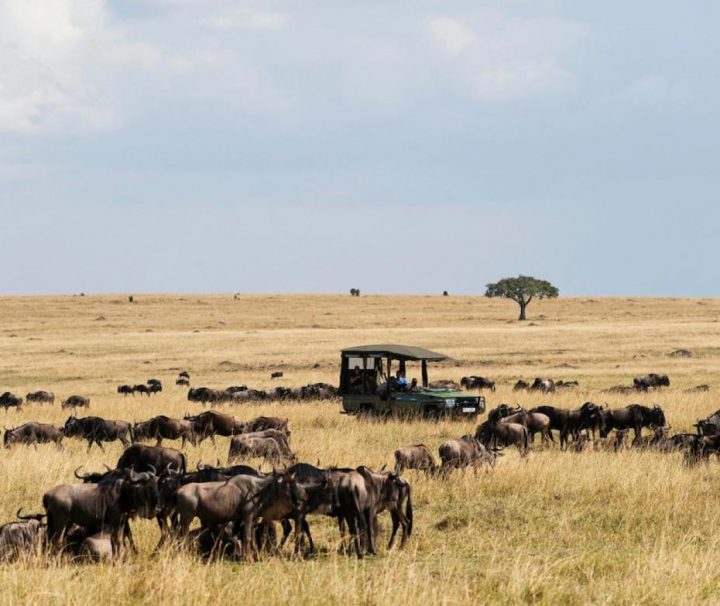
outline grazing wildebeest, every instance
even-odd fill
[[[364,466],[360,466],[356,469],[365,479],[367,484],[373,484],[375,496],[375,517],[386,510],[390,513],[392,522],[392,530],[388,545],[388,549],[392,548],[398,529],[402,528],[400,548],[402,548],[412,533],[413,527],[413,515],[411,485],[398,475],[391,472],[376,472]],[[402,509],[405,503],[405,510]]]
[[[528,429],[525,425],[515,422],[507,422],[504,418],[503,421],[495,422],[488,420],[478,426],[476,430],[475,437],[485,448],[495,447],[499,444],[503,446],[516,445],[522,457],[526,455],[529,445]]]
[[[555,387],[558,388],[566,388],[564,389],[578,387],[580,383],[576,380],[567,381],[563,380],[559,380],[555,382]]]
[[[285,461],[295,461],[296,457],[290,450],[285,441],[274,436],[262,437],[251,434],[241,434],[232,437],[230,443],[228,458],[229,462],[246,458],[260,457],[273,464]]]
[[[5,428],[5,433],[3,438],[5,448],[9,448],[12,444],[33,444],[37,449],[37,444],[41,444],[53,442],[58,448],[62,448],[63,433],[62,429],[52,425],[35,422],[30,422],[13,429]]]
[[[513,388],[513,391],[518,391],[527,390],[530,388],[530,384],[524,380],[520,379],[516,383]]]
[[[518,423],[525,426],[528,431],[530,444],[534,442],[535,433],[540,433],[543,445],[547,445],[548,440],[554,443],[554,439],[550,430],[550,420],[548,416],[540,412],[529,412],[522,409],[520,411],[511,413],[501,419],[501,423]]]
[[[15,395],[10,392],[4,392],[0,397],[0,407],[5,408],[5,413],[9,408],[14,407],[18,412],[22,410],[23,398],[19,396]]]
[[[472,376],[462,377],[460,385],[466,389],[489,389],[494,392],[496,389],[496,382],[481,376],[470,375]]]
[[[144,394],[148,396],[151,394],[150,389],[147,385],[141,384],[137,384],[133,386],[133,394],[137,393]]]
[[[248,559],[254,555],[254,547],[252,539],[253,521],[261,516],[265,520],[281,520],[294,511],[301,511],[306,495],[290,474],[286,473],[273,473],[261,478],[243,475],[233,477],[226,481],[187,484],[179,488],[176,493],[176,509],[179,516],[178,532],[181,537],[187,537],[190,524],[195,517],[199,518],[203,527],[217,527],[237,520],[243,524],[242,543],[243,556]],[[296,528],[301,528],[303,523],[296,521]]]
[[[282,371],[276,371],[271,373],[271,379],[278,379],[283,377],[284,375]]]
[[[89,398],[83,396],[75,395],[70,395],[67,399],[62,401],[61,406],[63,408],[89,408],[90,404]]]
[[[55,400],[54,393],[43,390],[39,390],[41,391],[31,392],[26,395],[26,400],[28,403],[32,402],[53,404]]]
[[[119,394],[123,394],[125,396],[130,395],[134,393],[134,390],[132,386],[125,384],[117,387],[117,391]]]
[[[116,440],[120,441],[124,446],[130,445],[131,426],[129,422],[114,420],[108,420],[93,416],[81,418],[72,416],[67,419],[63,428],[63,434],[67,437],[79,437],[88,441],[88,450],[89,452],[94,442],[100,449],[104,451],[103,442],[112,442]]]
[[[147,382],[147,386],[150,394],[162,392],[162,384],[160,380],[156,379],[149,379]]]
[[[529,387],[530,390],[536,390],[545,393],[555,392],[555,382],[551,379],[544,379],[537,377]]]
[[[27,554],[38,553],[43,548],[45,539],[45,527],[42,521],[44,514],[22,515],[22,508],[17,511],[16,515],[19,521],[10,522],[0,527],[0,561],[5,561],[17,558]]]
[[[635,439],[640,436],[643,427],[653,428],[658,427],[664,427],[666,424],[665,416],[661,407],[656,404],[651,408],[637,404],[632,404],[622,408],[605,411],[606,427],[606,432],[615,429],[624,429],[629,428],[633,429]]]
[[[277,417],[259,416],[246,423],[243,432],[253,432],[262,431],[268,429],[275,429],[284,432],[289,436],[290,434],[288,427],[288,419],[286,418]]]
[[[195,416],[186,415],[184,418],[192,423],[193,431],[199,445],[205,438],[210,438],[213,444],[215,444],[215,436],[218,435],[228,437],[245,432],[246,425],[243,421],[233,416],[210,410]]]
[[[452,469],[463,469],[471,465],[476,470],[478,465],[484,465],[488,467],[493,467],[497,456],[501,454],[496,450],[488,448],[473,436],[467,435],[459,439],[449,440],[443,443],[439,448],[439,454],[441,461],[441,473],[446,477]]]
[[[634,388],[639,391],[647,391],[651,388],[658,388],[671,385],[668,375],[661,375],[653,373],[648,374],[648,375],[637,377],[633,379]]]
[[[400,474],[406,469],[416,469],[424,471],[431,474],[437,472],[437,465],[429,449],[423,444],[419,444],[409,447],[401,448],[395,451],[395,470],[396,474]]]
[[[659,451],[665,453],[674,452],[682,450],[689,450],[692,446],[697,436],[696,434],[684,433],[676,434],[669,437],[658,445]]]
[[[178,376],[183,378],[190,379],[190,374],[186,371],[182,371],[180,372],[179,372]]]
[[[193,446],[196,445],[195,435],[193,431],[193,425],[191,421],[183,419],[174,419],[165,415],[160,415],[141,423],[136,423],[133,428],[133,443],[145,439],[156,439],[156,446],[161,446],[163,439],[176,440],[181,438],[181,447],[184,447],[188,440]]]
[[[156,476],[152,473],[137,473],[131,469],[120,477],[113,477],[95,484],[89,483],[57,486],[44,494],[43,501],[47,516],[47,533],[49,541],[57,548],[62,547],[64,533],[74,524],[89,528],[100,529],[103,525],[110,529],[112,550],[113,555],[118,555],[124,530],[129,529],[128,519],[136,514],[148,519],[155,517],[159,504],[159,496]],[[132,546],[132,538],[129,534],[130,541]]]
[[[181,451],[171,448],[156,446],[151,446],[140,444],[133,444],[124,451],[118,460],[116,468],[121,469],[133,469],[137,471],[164,471],[168,469],[173,469],[182,473],[186,473],[186,457]]]
[[[181,376],[179,377],[178,377],[175,383],[176,385],[185,386],[189,386],[190,384],[190,379],[187,377]]]

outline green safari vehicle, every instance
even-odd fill
[[[418,347],[393,344],[380,344],[347,348],[341,351],[340,393],[344,412],[348,414],[373,414],[403,416],[418,415],[433,418],[446,416],[459,417],[473,417],[485,411],[485,397],[445,388],[437,389],[428,387],[428,362],[447,360],[449,356]],[[406,374],[410,363],[419,363],[421,374],[421,384],[416,378],[409,381]]]

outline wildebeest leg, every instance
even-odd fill
[[[306,525],[305,517],[302,513],[298,513],[295,518],[295,554],[299,553],[301,549],[301,543],[304,531],[305,531]],[[309,533],[309,526],[308,528],[308,535]]]
[[[376,555],[375,537],[377,522],[377,518],[374,511],[368,508],[364,514],[365,518],[368,546],[369,554]]]
[[[243,519],[243,558],[247,560],[252,560],[254,556],[253,526],[253,520],[252,515],[248,515],[246,514]]]
[[[102,452],[105,453],[104,448],[100,439],[98,439],[97,438],[96,443]]]
[[[162,439],[161,437],[157,437],[156,445],[154,446],[158,447],[162,445]]]
[[[388,549],[391,549],[393,545],[397,531],[400,526],[400,522],[398,513],[395,509],[391,511],[392,529],[391,534],[388,545]]]
[[[355,548],[358,559],[362,559],[363,555],[361,543],[361,538],[359,529],[360,521],[362,514],[358,515],[351,515],[347,520],[349,532],[352,539],[354,543]]]
[[[282,550],[292,530],[292,527],[290,522],[287,518],[283,518],[280,522],[281,526],[283,530],[283,535],[279,546],[279,550]]]
[[[305,518],[303,518],[303,522],[302,527],[304,534],[307,536],[309,544],[310,553],[315,553],[315,548],[311,533],[309,524]]]
[[[124,519],[123,529],[124,539],[126,539],[129,545],[133,554],[137,554],[138,552],[132,533],[128,518]]]

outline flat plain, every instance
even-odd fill
[[[161,413],[177,417],[202,410],[173,381],[181,369],[191,372],[193,386],[223,387],[241,383],[263,389],[322,381],[337,384],[341,347],[390,342],[423,346],[451,355],[452,361],[430,367],[431,380],[477,374],[497,380],[498,390],[486,395],[490,407],[502,402],[575,407],[588,400],[617,407],[633,402],[662,405],[673,432],[692,431],[692,423],[720,407],[720,299],[566,298],[532,303],[527,322],[517,322],[514,303],[477,297],[403,296],[263,296],[137,295],[133,304],[121,296],[0,297],[0,389],[24,395],[30,390],[49,389],[59,398],[54,406],[27,405],[21,413],[0,411],[0,422],[9,427],[31,420],[62,424],[69,413],[60,410],[59,399],[75,393],[91,398],[90,414],[136,422]],[[680,455],[633,451],[572,453],[536,446],[525,460],[509,450],[491,473],[457,473],[445,481],[410,472],[416,529],[405,549],[384,550],[361,561],[338,553],[339,536],[332,519],[310,518],[320,553],[300,561],[289,552],[250,564],[204,561],[175,549],[152,554],[159,535],[154,521],[133,522],[141,553],[114,564],[80,564],[41,557],[0,565],[0,603],[214,604],[225,603],[459,604],[464,603],[619,604],[720,603],[720,532],[720,470],[717,461],[687,469]],[[264,403],[220,407],[242,418],[268,414],[289,417],[293,445],[302,460],[328,466],[391,465],[396,447],[424,442],[436,453],[440,442],[473,431],[475,421],[371,422],[340,414],[339,401]],[[0,521],[11,521],[19,507],[40,512],[42,493],[56,484],[74,481],[73,469],[101,470],[104,463],[113,467],[122,450],[118,442],[87,454],[84,442],[66,440],[65,449],[18,447],[0,452]],[[544,396],[512,392],[514,381],[538,376],[580,381],[579,389]],[[668,373],[671,387],[646,394],[616,395],[603,390],[649,372]],[[189,463],[226,461],[227,438],[185,449]],[[120,383],[141,383],[152,377],[163,381],[165,391],[152,397],[123,397],[114,391]],[[389,522],[381,517],[381,539],[387,539]],[[703,394],[686,391],[699,384],[711,385]],[[678,348],[690,351],[691,357],[670,356]],[[269,380],[274,370],[285,372],[282,381]]]

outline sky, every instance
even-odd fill
[[[263,293],[344,292],[355,286],[364,293],[483,294],[486,283],[519,273],[549,280],[565,295],[720,296],[719,232],[720,88],[720,4],[711,1],[469,0],[0,0],[0,294],[187,292]]]

